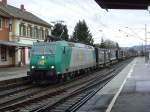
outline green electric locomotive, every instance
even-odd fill
[[[41,83],[42,82],[55,82],[59,80],[60,79],[65,79],[70,77],[76,72],[78,72],[85,69],[94,67],[96,66],[96,62],[95,51],[93,47],[92,46],[76,43],[69,42],[65,41],[58,41],[54,42],[38,42],[34,43],[31,50],[30,65],[30,70],[28,73],[29,76],[32,81]]]

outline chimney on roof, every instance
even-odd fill
[[[20,7],[21,11],[25,11],[24,4],[20,4],[22,5]]]
[[[7,0],[1,0],[1,2],[3,5],[7,5]]]

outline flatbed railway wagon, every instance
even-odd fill
[[[95,50],[96,56],[96,60],[97,68],[106,67],[106,66],[110,66],[110,59],[109,55],[110,55],[109,53],[109,49],[105,49],[96,47]]]
[[[119,51],[116,49],[110,49],[109,53],[110,51],[110,63],[113,64],[117,63],[118,61],[117,52]]]

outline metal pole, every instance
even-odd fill
[[[145,53],[146,51],[147,39],[147,25],[145,23]]]
[[[148,60],[147,57],[148,59],[147,54],[147,25],[145,23],[145,62],[149,61]]]

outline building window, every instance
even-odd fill
[[[37,29],[37,39],[40,39],[40,29]]]
[[[36,25],[34,28],[34,37],[35,39],[39,39],[40,35],[40,31]]]
[[[8,52],[9,50],[8,54],[9,52],[9,57],[11,57],[15,56],[15,47],[9,47]]]
[[[38,39],[37,35],[38,37],[38,28],[36,27],[34,27],[34,38]]]
[[[44,40],[44,32],[43,28],[41,28],[39,34],[39,38],[42,40]]]
[[[23,25],[21,23],[19,26],[19,35],[22,36],[23,36]]]
[[[34,27],[32,27],[32,28],[32,38],[35,38],[35,33],[34,35],[35,31]]]
[[[6,46],[1,46],[1,61],[7,61],[7,50]]]
[[[20,36],[26,36],[26,26],[24,24],[20,24],[19,26]]]
[[[23,36],[26,36],[26,27],[27,26],[23,25]]]
[[[8,28],[9,27],[9,23],[8,19],[5,19],[5,27]]]
[[[0,29],[2,29],[2,18],[0,18]]]
[[[9,31],[12,32],[12,24],[9,24]]]
[[[32,39],[33,34],[32,27],[30,27],[30,36]]]
[[[49,33],[48,34],[48,29],[46,29],[45,31],[45,35],[46,39],[47,37]]]
[[[30,27],[28,25],[27,30],[27,37],[30,37]]]
[[[45,30],[41,29],[41,33],[43,41],[45,39],[44,36],[44,31]]]
[[[27,37],[32,37],[32,28],[33,27],[29,26],[27,28]]]

